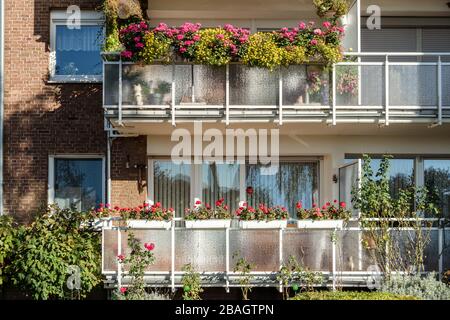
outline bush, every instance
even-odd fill
[[[394,294],[415,296],[425,300],[450,300],[450,286],[449,286],[442,282],[437,280],[437,276],[435,273],[431,273],[424,277],[416,275],[392,276],[383,283],[380,291],[390,292]]]
[[[272,71],[281,65],[283,61],[284,53],[283,49],[279,47],[275,41],[275,35],[271,33],[257,33],[250,36],[248,42],[247,46],[247,50],[243,53],[242,60],[243,63],[251,67],[255,67],[266,68]]]
[[[398,295],[390,293],[382,292],[367,292],[345,291],[347,292],[339,291],[334,292],[330,291],[319,291],[317,292],[304,292],[299,294],[295,296],[292,300],[418,300],[417,298],[410,296]]]
[[[139,54],[142,61],[147,64],[150,64],[156,60],[161,60],[166,63],[170,62],[171,54],[171,40],[162,34],[154,32],[147,32],[143,37],[143,42],[144,46],[142,50]]]
[[[35,299],[73,298],[74,293],[80,298],[84,298],[101,280],[100,237],[98,233],[93,230],[92,225],[89,221],[90,217],[87,213],[82,213],[67,209],[50,208],[40,215],[31,225],[20,229],[14,240],[14,250],[8,272],[11,276],[13,284],[18,286]],[[79,278],[76,276],[79,270]]]
[[[7,274],[5,274],[5,270],[10,262],[11,255],[14,251],[14,240],[18,231],[14,226],[12,217],[5,215],[0,216],[0,287],[7,281]]]

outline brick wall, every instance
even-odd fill
[[[49,59],[50,13],[52,9],[65,9],[70,5],[77,4],[83,9],[94,9],[102,2],[98,0],[70,0],[66,1],[46,0],[15,0],[5,2],[5,85],[4,190],[4,203],[5,211],[15,216],[22,222],[29,221],[32,214],[47,201],[48,156],[51,154],[86,153],[106,154],[106,135],[103,129],[102,92],[101,85],[77,84],[66,84],[56,85],[47,83]],[[126,194],[121,192],[121,186],[126,187],[128,192],[133,189],[133,182],[125,179],[133,179],[132,175],[119,169],[121,164],[115,167],[115,176],[118,180],[113,189],[120,194],[119,198],[125,198]],[[127,177],[121,178],[122,172]]]

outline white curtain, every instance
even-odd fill
[[[66,26],[56,26],[56,51],[100,51],[100,45],[101,33],[102,29],[101,26],[83,26],[79,29],[70,29]]]

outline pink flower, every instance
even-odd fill
[[[192,37],[193,41],[197,42],[198,41],[201,39],[200,35],[195,35]]]
[[[221,40],[225,40],[223,39],[225,38],[223,34],[219,34],[215,37],[217,37],[217,39]]]
[[[300,202],[298,202],[296,206],[298,210],[299,209],[302,209],[302,203]]]
[[[129,59],[132,58],[133,54],[131,51],[123,51],[121,54],[121,56]]]
[[[322,22],[324,23],[322,24],[324,28],[329,29],[331,27],[331,23],[328,21],[324,21],[326,22]]]
[[[122,255],[118,255],[117,257],[120,262],[122,262],[125,258],[125,256],[121,254]]]
[[[138,48],[143,48],[144,46],[144,44],[142,43],[136,43],[135,47]]]
[[[155,244],[154,243],[150,243],[149,245],[149,243],[145,243],[144,246],[148,251],[153,251],[155,247]]]
[[[341,202],[340,205],[341,208],[346,208],[346,203],[345,202]]]
[[[319,43],[318,42],[316,39],[312,39],[314,40],[311,40],[310,44],[313,46],[315,46]]]
[[[313,31],[315,35],[319,35],[319,36],[323,34],[322,30],[320,29],[316,29]]]
[[[178,34],[176,38],[178,39],[176,40],[183,40],[184,36],[183,34]]]
[[[141,41],[141,37],[135,37],[134,40],[136,42],[140,42]]]
[[[299,29],[302,30],[306,29],[306,24],[303,22],[302,21],[299,25]]]
[[[180,53],[184,53],[188,50],[187,49],[183,47],[179,49]]]
[[[124,294],[127,292],[127,288],[125,287],[121,287],[120,290],[121,293]]]

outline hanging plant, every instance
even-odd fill
[[[348,13],[349,7],[349,3],[345,0],[313,0],[314,5],[316,8],[317,15],[322,18],[324,17],[336,20],[341,17]]]

